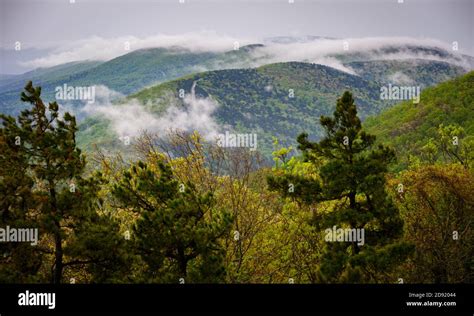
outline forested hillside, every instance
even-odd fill
[[[129,96],[124,100],[117,102],[117,106],[136,100],[142,104],[144,109],[156,117],[160,117],[172,107],[186,111],[190,104],[185,104],[186,96],[191,95],[191,89],[195,84],[195,94],[197,98],[208,98],[214,101],[217,105],[211,117],[219,124],[219,132],[230,131],[250,133],[258,133],[260,149],[269,160],[273,149],[273,137],[278,138],[281,144],[294,147],[296,136],[302,132],[309,132],[316,140],[323,134],[317,123],[319,116],[332,113],[337,97],[347,89],[351,90],[358,104],[359,114],[362,120],[371,115],[377,114],[396,103],[394,100],[380,100],[380,88],[385,84],[412,84],[400,82],[400,78],[392,78],[395,74],[406,73],[402,78],[410,78],[420,84],[422,89],[436,83],[463,73],[462,69],[445,63],[419,61],[393,62],[383,61],[348,63],[360,72],[361,76],[353,75],[322,65],[296,62],[272,64],[250,69],[234,69],[210,71],[187,76],[145,89]],[[80,127],[79,142],[83,148],[90,149],[92,144],[99,144],[106,147],[117,147],[117,142],[107,117],[96,116],[86,119]]]
[[[149,104],[150,109],[158,114],[165,110],[168,104],[180,103],[179,92],[181,88],[189,95],[193,83],[196,82],[196,95],[203,98],[210,97],[219,103],[214,116],[221,126],[228,126],[239,131],[254,131],[259,134],[262,148],[268,155],[271,151],[272,137],[276,137],[286,144],[292,143],[298,134],[306,130],[311,130],[315,136],[320,136],[321,130],[315,126],[315,121],[320,115],[330,113],[333,108],[333,102],[347,87],[352,87],[354,94],[360,105],[360,110],[362,117],[379,112],[385,105],[379,98],[379,88],[376,83],[366,81],[358,77],[324,66],[305,63],[283,63],[264,66],[256,69],[244,69],[213,71],[195,75],[144,90],[129,97],[137,99],[144,104]],[[173,100],[165,96],[172,96]]]
[[[201,52],[193,52],[178,48],[153,48],[136,50],[104,62],[98,61],[86,61],[70,63],[47,68],[41,68],[24,74],[6,78],[0,82],[0,106],[3,113],[18,114],[23,105],[19,100],[19,92],[28,80],[33,80],[42,86],[43,94],[49,98],[55,98],[55,88],[66,82],[71,86],[80,86],[101,85],[125,95],[136,92],[148,86],[205,70],[242,66],[252,61],[250,54],[256,45],[251,46],[245,46],[238,50],[223,53]],[[77,106],[81,104],[77,102],[71,102]]]
[[[405,102],[398,104],[376,116],[368,118],[364,124],[368,131],[376,135],[381,143],[390,144],[395,148],[402,166],[406,167],[411,158],[415,159],[422,157],[433,162],[444,159],[454,159],[467,164],[472,163],[474,147],[474,71],[466,75],[440,84],[435,87],[425,89],[421,94],[420,103],[415,105],[411,102]],[[439,151],[443,147],[456,149],[450,154],[444,154]],[[456,138],[458,142],[457,148],[451,146]]]
[[[83,153],[76,145],[77,123],[69,113],[59,116],[57,102],[45,104],[41,98],[41,89],[28,83],[21,98],[31,106],[17,118],[1,115],[0,144],[2,170],[0,174],[0,219],[2,227],[35,227],[39,238],[31,243],[0,243],[0,283],[455,283],[472,282],[474,182],[471,162],[463,154],[472,154],[472,149],[460,146],[472,133],[470,122],[473,86],[472,73],[427,91],[419,104],[402,104],[381,114],[381,122],[388,121],[387,131],[372,121],[370,129],[380,134],[379,138],[369,133],[361,122],[357,101],[348,90],[338,98],[332,114],[314,119],[314,126],[323,131],[315,142],[311,132],[300,134],[296,140],[300,151],[295,155],[275,141],[274,167],[263,166],[260,152],[242,148],[228,148],[203,142],[199,133],[172,132],[166,139],[146,133],[129,145],[136,158],[129,160],[103,152]],[[407,147],[417,159],[414,163],[398,165],[397,158],[407,145],[389,131],[401,124],[389,112],[398,113],[408,123],[422,116],[428,138],[433,137],[431,148],[444,159],[420,155],[411,147]],[[282,69],[299,68],[299,64],[273,66],[246,73],[260,79],[272,78],[276,96],[283,83],[275,79]],[[448,132],[460,130],[453,123],[464,125],[466,136],[455,143]],[[433,120],[431,113],[449,110],[453,113]],[[332,93],[338,86],[329,81],[323,92]],[[323,75],[329,70],[314,66],[315,71]],[[307,72],[296,72],[305,79]]]

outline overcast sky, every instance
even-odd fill
[[[200,32],[213,32],[221,36],[232,38],[258,39],[268,37],[289,35],[293,36],[314,35],[340,38],[371,37],[398,37],[433,38],[447,43],[458,42],[460,51],[474,56],[474,0],[404,0],[402,4],[395,0],[296,0],[290,5],[287,0],[262,0],[258,1],[226,0],[187,0],[181,5],[178,0],[75,0],[75,4],[70,4],[70,0],[0,0],[0,28],[1,64],[0,73],[18,73],[34,66],[28,61],[79,43],[86,44],[89,38],[125,38],[129,36],[143,38],[161,34],[172,35]],[[16,41],[23,43],[21,52],[13,50]]]

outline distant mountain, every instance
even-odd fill
[[[417,59],[410,59],[406,60],[381,60],[350,62],[343,65],[353,70],[360,76],[367,80],[376,81],[384,84],[401,85],[413,85],[420,86],[422,89],[459,76],[466,73],[465,69],[445,62]]]
[[[175,78],[194,72],[200,71],[199,65],[203,64],[216,57],[216,53],[195,53],[177,49],[152,48],[137,50],[113,59],[94,68],[80,73],[75,74],[69,78],[71,84],[80,85],[104,85],[116,91],[126,94],[132,93],[148,85],[169,80]]]
[[[416,105],[410,102],[403,102],[392,107],[375,116],[368,118],[364,123],[365,128],[371,133],[375,134],[379,142],[392,145],[397,152],[400,167],[406,166],[409,155],[419,155],[422,147],[426,145],[430,138],[436,138],[438,126],[442,124],[446,125],[455,124],[463,127],[467,136],[474,138],[474,71],[465,75],[424,90],[421,95],[420,102]]]
[[[264,43],[277,43],[281,44],[298,43],[305,43],[314,41],[319,40],[334,40],[337,38],[331,37],[330,37],[306,35],[307,36],[281,36],[269,37],[264,39]]]
[[[86,61],[70,63],[49,68],[38,69],[21,75],[0,77],[0,112],[10,114],[17,114],[26,106],[19,102],[19,93],[28,79],[43,87],[44,98],[53,99],[55,88],[66,83],[71,86],[103,85],[125,95],[137,92],[144,88],[195,73],[212,70],[247,68],[253,68],[271,63],[291,61],[312,62],[320,60],[326,49],[318,50],[319,45],[340,40],[316,36],[290,37],[283,36],[266,39],[264,44],[253,44],[241,47],[237,50],[217,53],[213,52],[194,52],[180,47],[164,48],[152,48],[137,50],[105,62]],[[397,79],[409,77],[423,87],[449,79],[474,68],[474,58],[445,50],[437,47],[398,44],[388,45],[375,49],[342,51],[337,53],[326,52],[327,56],[352,68],[365,79],[387,82],[392,78],[382,78],[384,73],[390,73]],[[285,52],[284,45],[305,45],[309,43],[313,49],[300,56],[298,60],[292,60]],[[287,48],[291,50],[306,48],[297,46]],[[275,50],[272,45],[279,45]],[[72,102],[73,106],[81,104]]]
[[[52,67],[46,68],[39,68],[35,70],[24,73],[24,74],[5,77],[0,81],[0,112],[7,114],[16,115],[27,106],[20,101],[20,96],[26,83],[31,80],[37,85],[41,86],[45,97],[49,100],[54,100],[54,87],[63,85],[73,75],[93,68],[101,64],[101,62],[95,61],[86,61],[82,62],[73,62]]]
[[[431,46],[414,45],[404,44],[387,44],[387,45],[362,51],[358,50],[349,50],[345,52],[329,55],[345,63],[360,61],[387,60],[397,60],[402,61],[420,59],[431,61],[443,61],[464,68],[466,71],[474,69],[474,57],[452,52],[439,47]]]
[[[398,101],[380,100],[380,87],[388,82],[396,83],[390,79],[393,74],[403,74],[416,84],[428,86],[444,79],[462,74],[463,70],[445,63],[414,60],[407,64],[400,61],[375,61],[362,63],[356,62],[349,65],[362,75],[353,75],[322,65],[295,62],[271,64],[252,69],[237,69],[210,71],[187,76],[148,88],[129,96],[128,100],[137,99],[147,111],[157,117],[163,116],[169,107],[173,106],[184,111],[187,106],[179,94],[180,90],[189,96],[194,85],[195,96],[199,98],[209,98],[217,102],[218,106],[213,114],[213,118],[220,126],[219,132],[230,131],[245,133],[257,133],[259,140],[259,149],[270,158],[273,137],[277,137],[283,145],[295,145],[295,139],[303,131],[308,132],[314,140],[322,136],[318,118],[322,115],[330,115],[334,110],[337,98],[347,89],[354,94],[358,108],[359,116],[364,120],[389,108]],[[88,149],[93,142],[105,145],[112,142],[116,145],[116,138],[113,134],[112,129],[104,118],[95,117],[87,119],[80,131],[79,142]],[[413,107],[413,102],[406,103]],[[293,97],[289,97],[292,90]]]
[[[9,81],[14,79],[14,78],[19,75],[11,74],[0,74],[0,86],[4,84],[5,83],[9,82]]]
[[[191,93],[191,89],[195,83],[195,96],[199,98],[210,98],[219,104],[214,114],[214,118],[221,128],[220,132],[226,131],[258,134],[260,148],[268,157],[272,149],[272,137],[277,137],[284,144],[294,144],[297,135],[305,130],[317,138],[321,131],[318,125],[320,115],[328,115],[334,110],[337,98],[346,90],[352,90],[359,105],[359,111],[362,117],[377,113],[394,103],[379,100],[380,84],[329,67],[315,64],[292,62],[268,65],[253,69],[241,69],[210,71],[189,76],[148,88],[130,96],[129,99],[138,99],[148,111],[158,117],[164,113],[171,104],[183,109],[187,108],[179,94],[180,89],[187,94]],[[89,120],[80,137],[82,144],[92,141],[104,141],[99,138],[93,124]],[[100,126],[105,129],[103,122]]]
[[[10,114],[17,114],[25,106],[19,100],[19,95],[28,80],[33,80],[35,85],[41,85],[44,97],[51,100],[55,95],[55,88],[66,83],[70,86],[80,86],[103,85],[125,95],[139,91],[145,87],[178,78],[190,74],[212,69],[219,69],[235,67],[242,67],[250,62],[250,53],[261,45],[256,44],[242,47],[238,50],[221,53],[205,52],[201,53],[175,48],[168,49],[160,48],[143,49],[131,52],[106,62],[86,62],[70,63],[49,68],[35,70],[24,74],[6,78],[0,83],[0,112]]]
[[[45,68],[40,68],[18,75],[0,75],[0,93],[14,90],[23,89],[23,88],[28,80],[32,80],[41,85],[47,85],[48,83],[57,81],[71,75],[92,69],[101,64],[99,61],[85,61],[81,62],[74,62],[63,64],[57,66]]]
[[[136,98],[154,117],[161,117],[172,105],[184,110],[186,106],[178,95],[180,89],[189,94],[194,83],[197,97],[214,99],[219,105],[213,114],[213,118],[223,130],[234,130],[248,133],[257,132],[261,148],[268,156],[272,149],[272,137],[278,137],[283,144],[292,145],[300,132],[306,131],[315,138],[319,138],[321,132],[318,126],[319,115],[330,115],[334,109],[337,98],[347,89],[354,93],[362,119],[377,114],[393,105],[395,101],[380,100],[380,87],[388,84],[418,86],[423,89],[463,74],[474,64],[472,57],[457,54],[435,47],[408,45],[387,45],[382,48],[327,54],[355,74],[308,62],[317,57],[306,53],[307,62],[269,63],[277,57],[286,51],[281,47],[288,43],[303,43],[325,41],[330,39],[315,37],[307,37],[296,39],[288,37],[276,37],[262,44],[253,44],[225,52],[194,52],[181,48],[153,48],[137,50],[105,62],[90,61],[70,63],[49,68],[38,69],[21,75],[5,76],[0,79],[0,112],[17,115],[26,105],[20,102],[20,94],[25,83],[29,80],[42,87],[43,99],[50,101],[55,99],[55,88],[66,83],[70,86],[103,85],[128,97],[120,102]],[[87,149],[93,143],[113,144],[115,136],[106,119],[99,117],[90,117],[81,123],[79,142]],[[70,103],[73,107],[83,107],[83,102],[75,101]],[[272,51],[271,43],[278,43],[280,50]],[[405,58],[397,60],[397,55]]]

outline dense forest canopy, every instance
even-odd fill
[[[38,228],[38,245],[26,243],[0,243],[0,283],[345,283],[443,283],[472,282],[474,193],[472,122],[474,77],[472,73],[425,91],[418,106],[404,102],[361,124],[354,96],[348,90],[339,97],[333,116],[321,116],[319,128],[323,136],[316,143],[307,132],[297,136],[298,154],[274,140],[273,167],[264,166],[260,152],[241,148],[224,148],[203,140],[199,133],[171,132],[167,136],[144,133],[131,146],[134,160],[100,151],[83,153],[76,144],[77,127],[74,115],[60,113],[56,101],[45,105],[41,97],[41,88],[28,83],[20,98],[30,106],[17,117],[1,114],[0,145],[0,228]]]

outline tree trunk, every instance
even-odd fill
[[[180,273],[181,273],[183,278],[185,278],[187,274],[187,260],[184,253],[184,249],[182,247],[178,247],[178,255],[179,267]]]
[[[53,280],[53,284],[57,284],[61,283],[63,267],[63,254],[62,243],[62,239],[60,235],[60,231],[58,231],[55,235],[55,266]]]
[[[356,208],[356,194],[355,192],[351,192],[349,195],[350,204],[350,208],[353,210],[357,209]],[[360,252],[360,248],[356,241],[353,241],[352,244],[352,249],[354,254],[358,254]],[[357,229],[357,223],[355,222],[350,222],[351,228],[353,228]]]
[[[63,254],[61,232],[61,228],[59,220],[55,217],[54,222],[55,225],[53,235],[54,233],[55,251],[55,259],[53,275],[53,284],[59,284],[61,283],[63,268]],[[57,208],[56,194],[54,184],[50,180],[50,189],[51,205],[51,209],[53,216],[57,216],[58,209]]]

